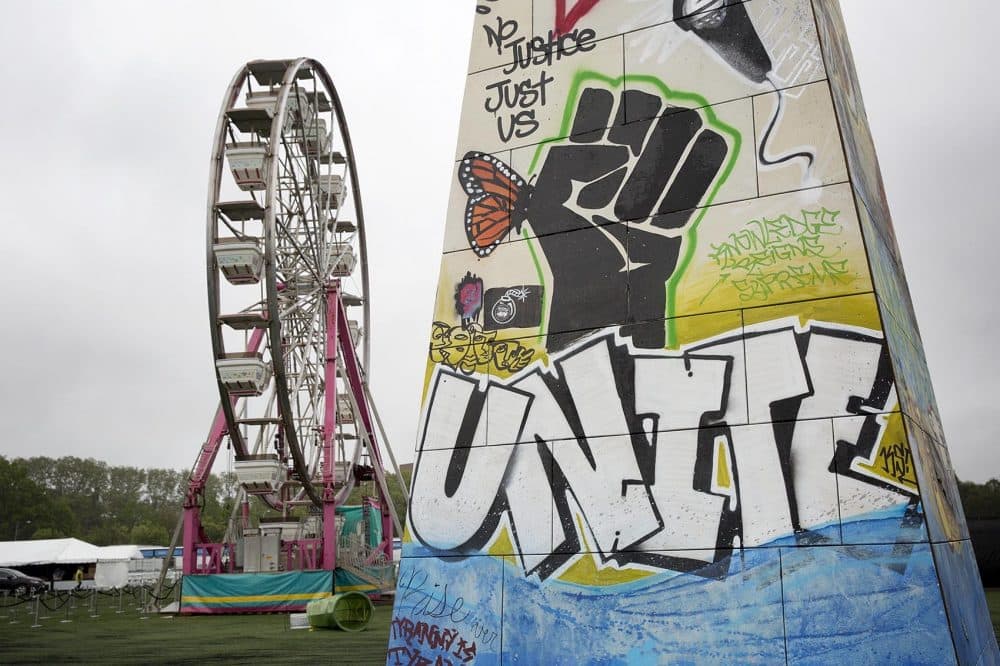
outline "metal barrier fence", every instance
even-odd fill
[[[69,624],[82,616],[98,621],[102,613],[120,615],[133,612],[141,621],[179,601],[180,585],[179,578],[163,588],[159,595],[153,595],[154,584],[131,585],[107,590],[90,589],[46,591],[34,594],[16,595],[8,591],[0,591],[0,623],[5,622],[10,625],[26,624],[32,629],[42,629],[48,624]]]

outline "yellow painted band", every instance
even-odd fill
[[[253,602],[284,601],[325,598],[332,596],[330,592],[317,592],[313,593],[301,593],[282,595],[229,596],[194,596],[182,595],[182,601],[186,603],[230,603]]]

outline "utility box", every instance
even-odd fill
[[[263,526],[261,529],[260,566],[259,571],[266,572],[279,570],[279,557],[282,527]]]
[[[261,538],[260,531],[256,529],[245,529],[243,532],[243,569],[245,573],[260,572],[261,550]]]

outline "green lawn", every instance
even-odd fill
[[[128,664],[215,663],[281,663],[385,664],[391,606],[376,606],[374,618],[366,631],[356,633],[328,630],[290,630],[288,614],[190,617],[153,615],[144,620],[130,597],[124,597],[123,612],[119,614],[117,597],[98,596],[98,618],[90,618],[89,601],[77,601],[78,606],[69,613],[70,623],[60,622],[67,617],[66,606],[50,611],[40,608],[41,628],[30,628],[34,622],[33,607],[26,603],[13,609],[0,603],[0,663],[75,663]],[[59,602],[53,598],[49,603],[54,609]],[[16,624],[9,624],[12,611]]]
[[[40,627],[34,628],[33,605],[26,603],[16,606],[0,602],[0,662],[5,664],[42,663],[158,664],[195,663],[330,663],[342,665],[384,664],[392,608],[386,605],[376,606],[374,618],[366,631],[357,633],[325,630],[290,630],[287,614],[192,617],[150,615],[143,619],[135,600],[125,595],[122,600],[120,614],[118,597],[97,595],[99,617],[90,618],[89,600],[81,600],[67,613],[68,604],[58,608],[59,599],[50,599],[47,604],[55,610],[40,609]],[[1000,589],[988,589],[986,595],[994,627],[1000,636]],[[60,622],[68,616],[73,622]]]

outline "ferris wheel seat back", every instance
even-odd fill
[[[215,209],[218,214],[233,222],[242,222],[252,220],[263,221],[265,217],[265,210],[259,203],[253,200],[238,200],[236,201],[221,201],[215,205]]]
[[[329,164],[343,165],[347,162],[345,156],[340,151],[333,151],[321,154],[319,158],[319,162],[324,165]]]
[[[327,227],[328,231],[339,234],[349,234],[357,231],[357,227],[352,221],[332,219],[328,222]]]
[[[342,205],[345,194],[344,182],[341,176],[335,174],[319,179],[313,189],[313,195],[320,206],[329,209],[339,209]]]
[[[289,66],[295,62],[291,59],[258,59],[246,63],[246,68],[253,77],[261,86],[273,86],[282,82]],[[296,73],[296,80],[310,80],[314,78],[313,73],[307,68],[301,68]]]
[[[331,274],[335,277],[349,277],[353,272],[357,262],[357,258],[352,245],[348,243],[332,243],[330,247],[330,256]]]
[[[238,481],[248,494],[268,494],[276,491],[285,480],[286,476],[286,469],[277,456],[273,454],[246,455],[234,461],[234,471]]]
[[[343,291],[341,294],[341,299],[345,306],[349,307],[356,306],[360,306],[364,304],[364,299],[360,296],[353,294],[349,292]]]
[[[264,362],[262,355],[258,353],[243,352],[227,353],[226,358],[216,360],[216,366],[219,379],[232,397],[258,396],[262,394],[269,384],[271,376],[270,366]]]
[[[213,250],[218,267],[229,282],[234,285],[255,284],[260,281],[264,264],[264,255],[260,248],[260,239],[249,237],[243,238],[220,238],[217,243],[213,245]]]
[[[266,108],[238,108],[228,110],[225,115],[228,122],[240,132],[261,138],[269,137],[273,123],[273,114]]]
[[[304,153],[312,157],[328,154],[330,151],[332,143],[332,138],[330,134],[327,130],[327,125],[325,119],[312,117],[304,121],[300,144]]]
[[[333,110],[332,104],[324,91],[320,90],[315,91],[315,92],[307,90],[305,93],[306,97],[316,112],[325,113]]]
[[[252,310],[237,313],[225,314],[220,314],[217,319],[222,324],[234,330],[245,331],[267,327],[270,320],[267,311],[256,311]]]
[[[242,142],[227,144],[226,156],[232,174],[237,186],[244,191],[254,191],[265,190],[267,186],[266,160],[267,146],[258,143]]]
[[[337,402],[337,419],[338,423],[352,423],[354,419],[354,412],[349,398],[345,395],[338,395]]]
[[[306,91],[296,86],[289,90],[287,101],[287,111],[286,120],[287,126],[298,127],[304,122],[308,122],[314,115]],[[266,90],[248,92],[245,97],[246,107],[254,109],[265,109],[273,115],[277,115],[280,87],[274,87]]]

